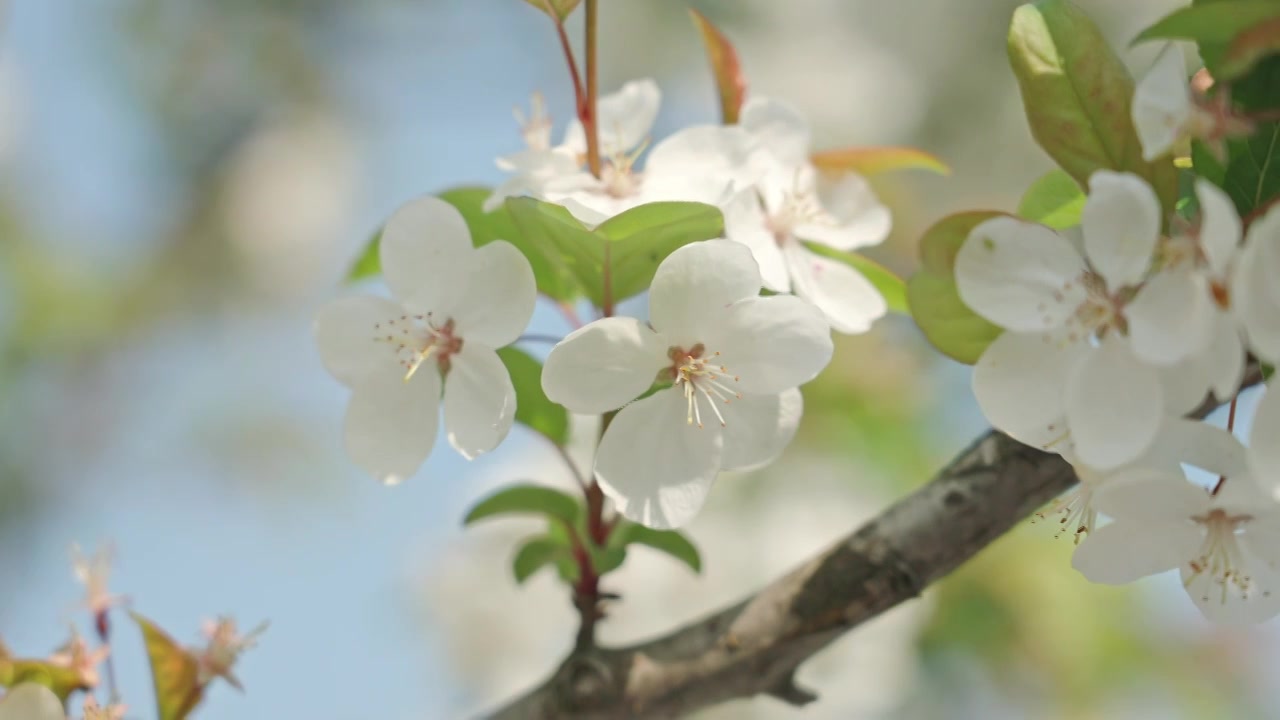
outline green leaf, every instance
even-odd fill
[[[567,555],[556,555],[553,560],[560,578],[567,584],[571,585],[577,582],[579,578],[579,568],[577,562],[571,553]],[[560,521],[552,520],[548,524],[546,536],[554,542],[565,547],[572,548],[573,543],[570,537],[570,526]],[[585,513],[580,513],[574,525],[578,537],[585,538],[587,534],[583,522]]]
[[[523,584],[526,579],[546,565],[555,563],[558,558],[564,557],[572,560],[570,547],[564,540],[548,535],[541,535],[529,539],[521,547],[513,559],[512,570],[517,583]]]
[[[1133,172],[1152,184],[1168,213],[1173,211],[1177,190],[1176,170],[1168,157],[1152,163],[1145,162],[1129,113],[1135,84],[1094,23],[1083,12],[1065,0],[1044,0],[1019,7],[1014,13],[1008,36],[1008,55],[1020,88],[1028,123],[1035,139],[1063,170],[1084,187],[1093,171],[1104,169]]]
[[[553,262],[541,246],[533,245],[521,233],[505,207],[500,207],[491,212],[484,212],[483,204],[492,192],[490,188],[470,186],[455,188],[440,193],[436,196],[453,205],[463,217],[471,234],[473,246],[480,247],[496,240],[504,240],[511,243],[527,257],[534,272],[539,292],[548,297],[564,302],[571,301],[579,296],[578,286],[572,275]],[[381,271],[379,244],[381,233],[380,229],[372,237],[348,274],[348,281],[355,281],[379,275]]]
[[[913,317],[929,341],[943,353],[962,363],[973,364],[993,340],[1001,334],[1002,329],[973,312],[960,299],[954,277],[955,256],[973,228],[985,220],[1004,214],[994,211],[974,211],[948,215],[927,230],[921,240],[922,268],[907,282],[907,295]]]
[[[558,21],[563,22],[581,2],[581,0],[524,0],[529,4],[537,8]]]
[[[0,687],[12,688],[24,683],[38,684],[47,688],[64,702],[74,691],[91,689],[82,680],[80,673],[71,668],[53,664],[44,660],[11,658],[7,656],[0,657]]]
[[[922,150],[911,147],[878,146],[874,147],[851,147],[814,152],[809,160],[819,169],[831,173],[854,172],[867,177],[900,170],[925,170],[941,175],[948,175],[951,171],[948,165],[936,156]]]
[[[747,85],[736,50],[731,42],[704,16],[695,9],[690,9],[690,13],[706,48],[719,96],[722,123],[728,125],[737,123],[740,110],[745,100]]]
[[[549,263],[573,278],[584,295],[599,308],[605,301],[606,266],[610,288],[609,299],[614,303],[646,290],[659,263],[676,249],[692,242],[718,237],[723,231],[723,218],[719,210],[709,205],[685,202],[661,202],[638,206],[611,218],[593,230],[586,228],[563,207],[529,198],[509,198],[506,205],[519,230],[533,248],[544,254]]]
[[[865,277],[885,299],[890,311],[902,314],[910,314],[906,296],[906,285],[904,280],[882,265],[860,254],[841,251],[823,244],[805,241],[804,244],[806,248],[818,255],[841,262],[851,267]]]
[[[1079,225],[1086,197],[1080,185],[1062,170],[1055,169],[1037,179],[1024,194],[1018,206],[1017,214],[1024,219],[1058,229]]]
[[[1243,31],[1231,40],[1218,66],[1217,78],[1223,81],[1232,81],[1248,73],[1264,58],[1280,53],[1280,17],[1276,17]]]
[[[159,720],[183,720],[192,712],[202,699],[204,687],[199,683],[197,659],[151,621],[136,613],[130,615],[141,629],[151,666]]]
[[[1190,40],[1198,43],[1207,67],[1217,76],[1217,66],[1232,40],[1241,33],[1268,19],[1280,16],[1280,4],[1270,0],[1225,0],[1217,2],[1205,3],[1181,8],[1171,13],[1144,30],[1134,39],[1134,43],[1157,39],[1166,40]]]
[[[541,434],[560,447],[566,444],[569,437],[569,416],[566,408],[549,400],[542,388],[541,381],[542,365],[534,357],[514,347],[506,347],[497,351],[511,377],[517,400],[515,420]]]
[[[723,215],[718,208],[707,204],[691,202],[655,202],[635,207],[611,218],[596,228],[596,234],[610,243],[607,247],[613,301],[617,302],[647,290],[659,264],[676,249],[694,242],[720,237],[724,231]]]
[[[469,511],[464,520],[464,525],[469,525],[479,520],[502,514],[523,514],[528,513],[544,515],[559,520],[572,526],[576,521],[581,511],[579,502],[576,498],[558,490],[543,486],[533,485],[516,485],[498,491],[478,503]]]
[[[698,550],[682,532],[671,530],[657,530],[624,520],[621,525],[614,530],[609,540],[609,546],[624,548],[632,544],[641,544],[663,552],[683,562],[696,573],[701,571],[701,562]]]

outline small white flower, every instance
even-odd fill
[[[231,670],[242,653],[256,646],[257,640],[267,628],[267,623],[263,623],[248,633],[241,635],[238,631],[236,623],[233,619],[224,617],[205,622],[202,631],[207,641],[207,645],[196,653],[198,674],[197,683],[203,686],[216,677],[221,677],[238,690],[243,691],[243,686]]]
[[[748,245],[760,266],[765,287],[776,292],[791,292],[816,304],[825,313],[832,328],[841,333],[863,333],[888,310],[885,300],[867,279],[851,267],[808,251],[801,241],[815,242],[845,251],[882,243],[890,231],[891,221],[887,208],[880,203],[864,179],[852,172],[825,183],[808,159],[810,128],[797,109],[776,100],[755,98],[744,105],[740,125],[760,143],[755,159],[762,173],[751,188],[736,195],[724,208],[727,238]]]
[[[495,350],[516,340],[531,318],[536,296],[535,278],[527,259],[511,244],[501,240],[473,249],[466,223],[454,207],[434,197],[424,197],[407,204],[394,214],[383,229],[380,250],[383,272],[395,301],[365,294],[335,300],[317,313],[315,335],[323,364],[333,376],[353,390],[345,424],[345,444],[350,457],[367,472],[389,485],[400,482],[416,471],[434,446],[442,401],[449,442],[468,460],[495,448],[506,436],[514,419],[516,399],[510,376]]]
[[[73,625],[71,629],[71,636],[67,643],[47,658],[50,664],[72,670],[78,675],[81,687],[91,690],[97,687],[100,681],[98,666],[107,659],[111,649],[104,645],[93,650]]]
[[[0,720],[68,720],[61,702],[51,690],[44,686],[33,683],[21,683],[0,697]]]
[[[1280,275],[1280,205],[1276,205],[1251,224],[1231,279],[1231,297],[1232,307],[1238,320],[1243,327],[1250,347],[1254,354],[1267,363],[1280,363],[1280,284],[1276,283]]]
[[[661,93],[656,83],[651,78],[626,82],[618,91],[598,97],[596,106],[598,143],[601,156],[607,158],[626,156],[647,142],[660,107]],[[566,129],[563,147],[581,158],[587,153],[587,142],[583,124],[575,117]]]
[[[1082,216],[1083,256],[1070,239],[1043,226],[1006,217],[993,218],[974,229],[956,256],[955,271],[960,297],[971,309],[1008,330],[993,342],[975,365],[972,388],[985,415],[994,426],[1027,444],[1051,450],[1069,438],[1082,462],[1103,471],[1131,462],[1152,444],[1164,414],[1180,414],[1188,409],[1167,404],[1161,371],[1137,360],[1126,337],[1125,307],[1133,289],[1145,279],[1160,235],[1160,205],[1151,188],[1137,176],[1101,171],[1090,178],[1090,193]]]
[[[125,597],[110,593],[109,582],[114,553],[112,546],[108,545],[100,547],[90,556],[86,556],[78,545],[73,545],[70,550],[74,577],[85,589],[85,599],[83,605],[95,618],[95,622],[101,627],[110,608],[125,602]]]
[[[84,700],[83,709],[84,715],[82,720],[123,720],[127,711],[127,707],[118,703],[113,703],[104,707],[99,705],[95,697],[91,695],[87,695]]]
[[[1094,494],[1094,506],[1115,521],[1089,534],[1074,553],[1073,566],[1093,582],[1122,585],[1150,575],[1179,567],[1186,592],[1208,618],[1222,622],[1257,623],[1274,616],[1280,609],[1280,506],[1259,492],[1245,470],[1244,451],[1237,441],[1233,446],[1218,445],[1218,458],[1201,457],[1196,464],[1227,479],[1216,496],[1186,480],[1184,473],[1155,468],[1140,468],[1113,478]]]
[[[1189,85],[1182,52],[1175,44],[1169,43],[1162,49],[1149,71],[1136,86],[1131,109],[1131,116],[1146,160],[1151,161],[1173,150],[1178,144],[1194,138],[1203,141],[1220,160],[1225,160],[1225,138],[1247,136],[1254,130],[1251,122],[1233,115],[1226,91],[1213,98],[1205,99]]]
[[[828,328],[819,309],[792,296],[758,297],[762,279],[747,247],[723,239],[685,245],[661,263],[653,280],[649,300],[651,326],[632,318],[616,317],[597,320],[567,336],[548,356],[541,380],[548,397],[577,413],[600,413],[622,407],[600,441],[594,469],[602,488],[626,517],[654,528],[682,526],[696,515],[719,471],[755,467],[772,462],[792,439],[803,409],[798,386],[814,378],[829,361],[833,350]],[[637,401],[656,382],[671,385]]]
[[[497,187],[484,202],[483,210],[488,213],[499,207],[506,198],[526,195],[538,196],[543,186],[558,177],[571,175],[577,172],[581,165],[577,150],[565,145],[552,147],[550,141],[552,126],[541,95],[535,93],[531,100],[531,114],[527,117],[518,108],[515,112],[516,119],[521,128],[521,135],[526,145],[526,149],[513,154],[497,158],[496,166],[512,175]]]

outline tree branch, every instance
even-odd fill
[[[741,602],[649,642],[617,649],[593,648],[570,655],[545,683],[491,715],[494,720],[549,720],[553,718],[607,718],[674,717],[732,699],[767,694],[798,706],[816,699],[812,692],[796,686],[793,675],[799,664],[844,633],[900,603],[919,595],[927,585],[947,575],[1042,505],[1078,482],[1071,466],[1060,457],[1025,446],[998,432],[989,431],[964,450],[930,482],[906,497],[832,547]],[[1245,386],[1262,381],[1257,363],[1249,364]],[[1194,415],[1202,418],[1219,404],[1208,400]]]

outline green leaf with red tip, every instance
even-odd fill
[[[529,4],[542,11],[550,16],[559,22],[563,22],[574,10],[580,4],[581,0],[524,0]]]
[[[838,261],[851,267],[868,280],[884,298],[890,311],[901,314],[910,314],[906,296],[906,284],[903,279],[884,266],[860,254],[842,251],[820,243],[805,241],[804,245],[808,250],[826,258]]]
[[[810,159],[816,167],[826,172],[854,172],[864,176],[872,176],[888,172],[907,170],[925,170],[941,175],[948,175],[951,171],[948,165],[933,154],[911,147],[854,147],[822,151],[813,154]]]
[[[497,353],[509,372],[516,394],[516,405],[515,420],[544,436],[560,447],[568,442],[570,429],[568,412],[564,407],[549,400],[542,388],[541,381],[542,365],[537,359],[514,347],[498,349]]]
[[[1079,225],[1086,199],[1086,195],[1079,184],[1062,170],[1055,169],[1042,176],[1031,185],[1023,196],[1018,206],[1017,215],[1027,220],[1058,229]]]
[[[907,283],[907,295],[913,317],[929,341],[943,353],[964,364],[973,364],[1003,330],[972,311],[960,298],[954,276],[955,256],[974,227],[985,220],[1005,214],[997,211],[970,211],[944,217],[927,230],[921,240],[922,267]]]
[[[184,720],[203,699],[204,685],[200,683],[197,658],[176,642],[166,633],[151,621],[135,612],[131,616],[141,629],[150,663],[155,691],[157,710],[159,720]]]
[[[1280,17],[1275,17],[1243,31],[1231,40],[1218,66],[1217,79],[1228,82],[1235,80],[1249,73],[1259,62],[1268,57],[1280,53]]]
[[[706,48],[710,64],[718,93],[722,122],[727,125],[736,124],[747,93],[747,83],[737,51],[725,35],[721,32],[703,15],[696,10],[690,8],[690,13]]]
[[[1146,179],[1154,188],[1166,211],[1172,214],[1177,197],[1177,173],[1171,159],[1165,158],[1149,163],[1142,159],[1142,150],[1129,114],[1135,82],[1094,23],[1080,10],[1065,0],[1045,0],[1019,7],[1014,13],[1008,36],[1008,56],[1020,88],[1028,123],[1034,138],[1062,169],[1084,187],[1092,173],[1101,169],[1132,172]]]

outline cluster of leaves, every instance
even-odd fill
[[[1098,169],[1131,172],[1147,180],[1156,191],[1168,215],[1194,202],[1189,178],[1197,174],[1226,189],[1243,218],[1257,211],[1280,192],[1280,123],[1262,122],[1253,137],[1227,141],[1227,161],[1220,164],[1201,143],[1193,144],[1190,164],[1165,157],[1146,163],[1129,113],[1135,82],[1096,25],[1068,0],[1044,0],[1017,8],[1007,37],[1010,63],[1022,93],[1027,120],[1035,140],[1060,167],[1040,178],[1025,192],[1015,215],[1059,230],[1078,225],[1085,198],[1083,190],[1089,176]],[[1215,84],[1213,92],[1228,92],[1240,111],[1271,110],[1280,92],[1280,2],[1272,0],[1200,0],[1171,14],[1138,35],[1134,43],[1153,40],[1194,40]],[[954,256],[973,226],[1003,211],[990,210],[958,213],[939,220],[921,239],[922,268],[907,284],[911,314],[931,342],[945,355],[972,365],[1002,330],[963,305],[954,282]]]

